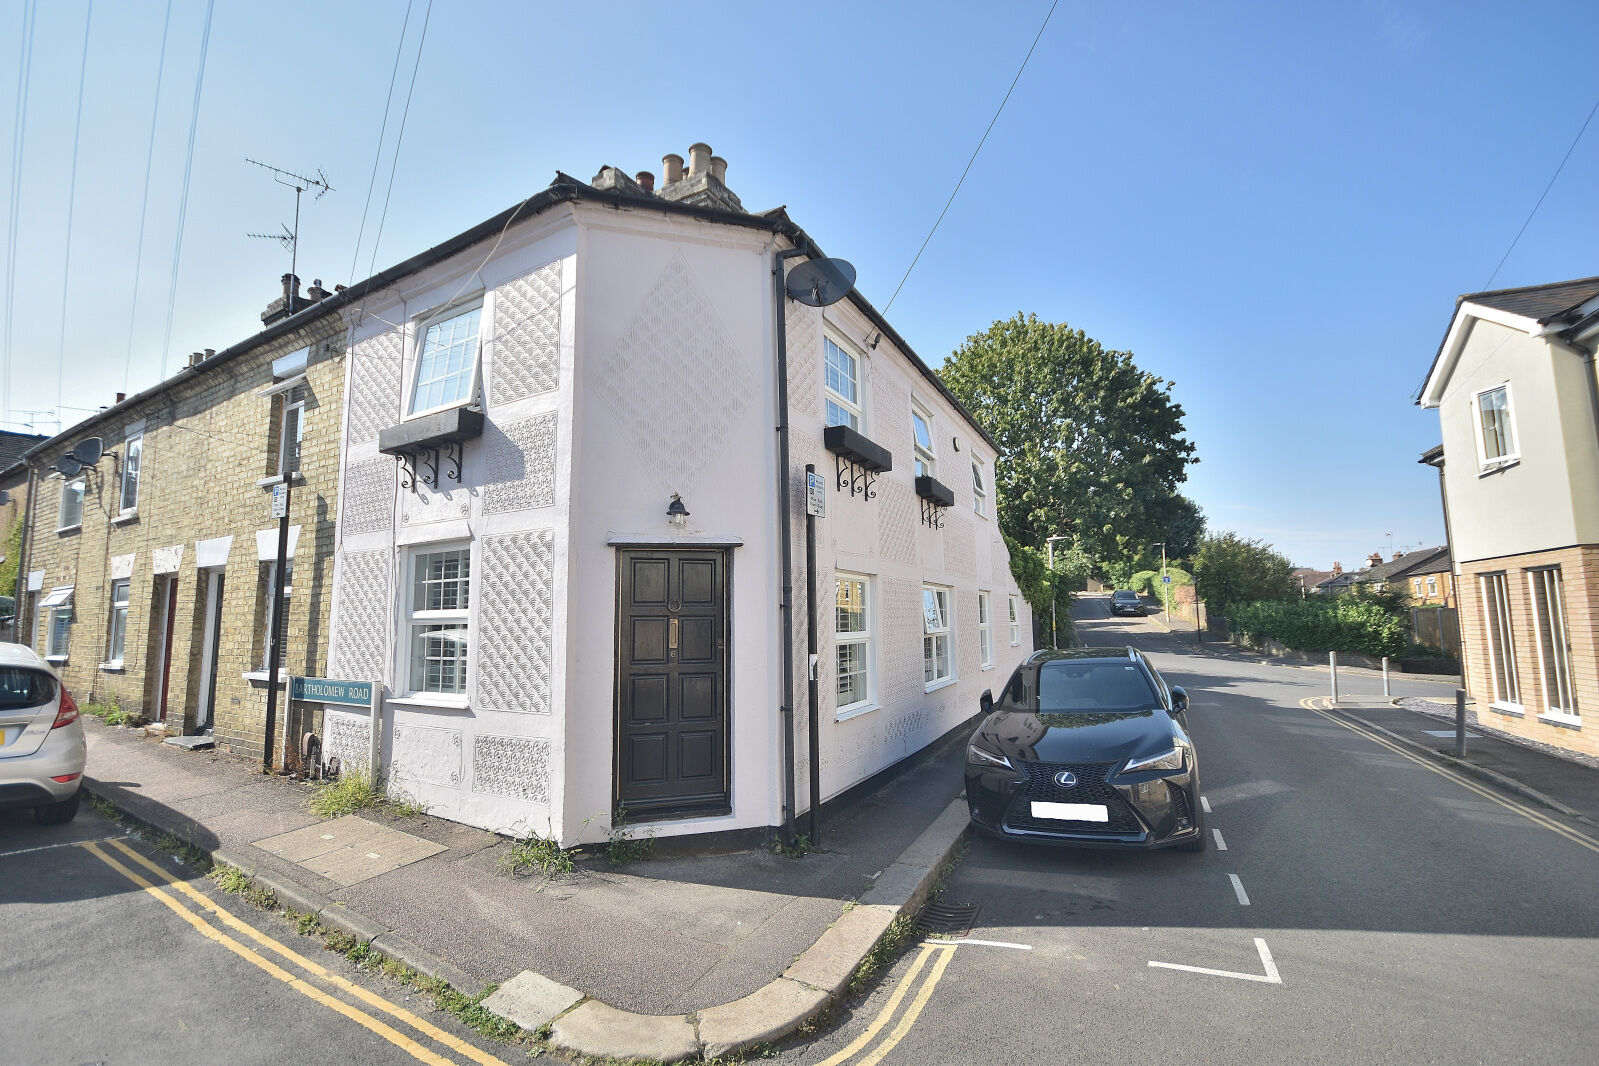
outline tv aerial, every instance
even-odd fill
[[[857,275],[856,269],[849,261],[833,258],[823,258],[807,261],[797,266],[789,273],[785,286],[788,295],[803,304],[816,307],[828,306],[844,298],[853,288]]]
[[[316,201],[329,192],[335,191],[328,182],[323,171],[319,167],[315,178],[289,171],[246,157],[246,162],[272,172],[275,182],[295,190],[295,214],[293,227],[281,226],[282,232],[277,234],[259,233],[246,234],[251,238],[276,240],[291,252],[291,274],[297,275],[297,248],[301,198],[304,192],[316,188]]]

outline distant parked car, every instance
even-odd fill
[[[72,820],[78,811],[86,751],[83,729],[76,704],[51,667],[28,647],[15,643],[0,643],[0,809],[32,808],[40,824],[61,824]]]
[[[985,834],[1015,841],[1102,847],[1137,848],[1175,847],[1199,853],[1207,847],[1196,755],[1186,727],[1188,696],[1181,687],[1169,686],[1137,648],[1100,648],[1036,652],[1015,670],[996,704],[988,691],[982,697],[985,718],[969,741],[965,772],[966,793],[973,826]]]
[[[1111,599],[1111,613],[1114,615],[1129,614],[1141,616],[1145,614],[1145,608],[1137,593],[1131,590],[1115,590]]]

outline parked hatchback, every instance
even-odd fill
[[[1186,727],[1188,696],[1181,687],[1169,686],[1138,649],[1125,647],[1036,652],[1016,669],[996,704],[989,693],[982,695],[986,716],[969,743],[964,775],[972,825],[987,834],[1017,841],[1109,847],[1152,848],[1172,846],[1195,852],[1206,849],[1196,753]]]
[[[77,813],[86,754],[83,729],[75,702],[50,666],[27,646],[0,642],[0,809],[33,808],[37,822],[57,825],[72,820]]]
[[[1112,615],[1129,614],[1141,616],[1145,614],[1145,608],[1137,593],[1131,590],[1114,590],[1111,600],[1111,611]]]

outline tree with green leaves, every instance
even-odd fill
[[[1260,540],[1250,540],[1230,532],[1202,538],[1192,560],[1192,570],[1197,593],[1210,609],[1219,613],[1233,605],[1267,601],[1285,601],[1297,598],[1297,587],[1292,575],[1294,567],[1290,560]]]
[[[1094,561],[1135,559],[1154,542],[1195,540],[1203,520],[1196,505],[1177,494],[1196,449],[1184,436],[1183,409],[1171,397],[1171,383],[1137,368],[1130,353],[1107,349],[1082,331],[1020,313],[968,338],[939,371],[947,386],[997,441],[1004,453],[994,477],[999,497],[997,513],[1003,534],[1020,546],[1043,551],[1049,535],[1070,536],[1055,548],[1058,563],[1067,547]]]

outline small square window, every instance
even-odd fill
[[[420,345],[409,413],[419,414],[466,402],[471,399],[476,376],[481,305],[465,310],[455,309],[425,325]]]

